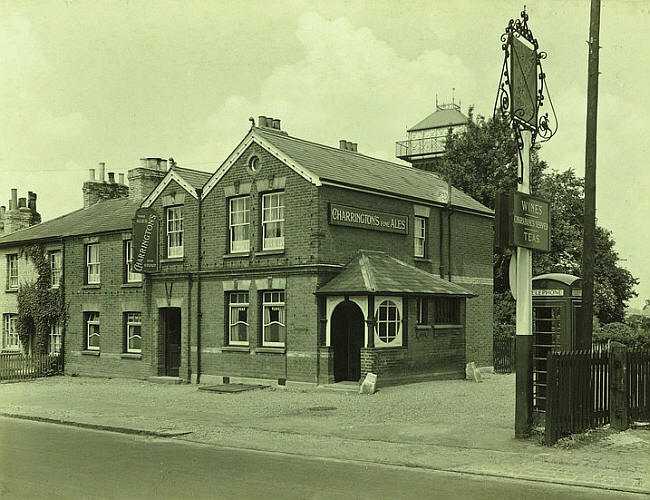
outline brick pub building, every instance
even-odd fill
[[[337,149],[292,137],[280,129],[280,121],[261,117],[213,175],[172,166],[169,170],[160,159],[146,159],[141,168],[129,171],[129,196],[101,201],[85,208],[87,223],[72,230],[67,223],[78,211],[58,219],[59,230],[52,229],[54,220],[0,239],[0,251],[36,240],[57,239],[64,242],[63,282],[71,310],[65,334],[66,373],[137,377],[168,376],[199,383],[254,381],[283,385],[357,381],[370,371],[378,374],[380,385],[436,378],[463,377],[465,362],[474,361],[480,366],[492,365],[492,211],[463,193],[449,187],[434,173],[365,156],[357,151],[356,144],[342,141]],[[144,275],[131,272],[131,219],[139,206],[152,208],[161,218],[159,233],[159,271]]]

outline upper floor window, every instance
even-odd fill
[[[18,254],[11,254],[7,256],[7,289],[18,289]]]
[[[248,337],[248,316],[249,296],[247,292],[234,292],[229,294],[229,336],[228,343],[232,345],[248,345],[249,342]]]
[[[285,312],[285,291],[271,291],[267,292],[263,292],[263,346],[285,346],[286,325]]]
[[[99,312],[86,312],[85,315],[86,339],[85,345],[86,349],[91,350],[100,350],[100,325]]]
[[[17,327],[17,314],[3,314],[2,348],[6,350],[20,350],[20,342]]]
[[[460,300],[456,298],[436,298],[435,303],[435,324],[453,324],[455,325],[460,324]]]
[[[166,236],[167,242],[167,257],[171,258],[178,257],[183,257],[183,205],[179,206],[174,206],[166,208],[166,224],[167,232]]]
[[[49,258],[51,277],[51,281],[50,283],[51,287],[57,287],[61,284],[62,270],[62,256],[61,251],[53,251],[49,253]]]
[[[99,243],[93,243],[86,245],[86,258],[87,284],[100,284],[100,264]]]
[[[267,193],[262,196],[262,250],[284,249],[284,192]]]
[[[424,296],[418,296],[416,299],[416,325],[428,325],[428,297]]]
[[[49,342],[49,354],[56,354],[60,353],[62,344],[62,328],[60,323],[56,323],[51,325],[50,329]]]
[[[124,244],[124,250],[126,282],[130,283],[135,282],[142,282],[142,273],[132,272],[133,254],[133,240],[126,240]]]
[[[427,219],[424,217],[414,216],[414,257],[425,257],[426,251],[426,225]]]
[[[127,353],[141,353],[141,345],[142,341],[141,326],[142,325],[140,312],[129,312],[125,314],[125,345]]]
[[[244,252],[248,252],[250,248],[250,198],[246,195],[245,197],[231,198],[229,202],[229,216],[230,238],[230,253]]]

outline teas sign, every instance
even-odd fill
[[[152,208],[139,208],[136,212],[133,222],[133,244],[132,267],[132,272],[145,273],[154,272],[158,270],[158,238],[159,216]]]
[[[513,199],[511,245],[524,247],[546,252],[550,251],[551,227],[550,205],[548,201],[520,192],[513,192]]]
[[[340,225],[380,231],[392,232],[406,235],[408,234],[409,220],[408,216],[404,215],[387,213],[368,209],[347,206],[331,203],[329,207],[329,223],[333,225]]]

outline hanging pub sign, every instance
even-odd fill
[[[538,124],[538,93],[537,84],[538,80],[537,71],[537,54],[533,47],[523,38],[511,37],[510,60],[511,70],[511,108],[510,112],[513,119],[521,122],[527,127],[536,128]]]
[[[147,273],[158,271],[158,238],[159,216],[152,208],[139,208],[136,212],[133,222],[133,241],[132,272]]]
[[[329,223],[332,225],[338,225],[361,228],[370,230],[391,232],[408,235],[409,217],[405,215],[387,213],[373,210],[330,203],[329,208]]]
[[[551,221],[550,206],[549,201],[517,191],[512,193],[513,204],[512,211],[512,220],[511,245],[534,249],[539,251],[550,252],[551,232]]]

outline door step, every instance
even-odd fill
[[[179,384],[183,383],[183,379],[179,377],[167,376],[153,376],[148,378],[148,381],[159,384]]]
[[[352,381],[342,381],[331,384],[319,385],[318,389],[322,390],[338,392],[343,392],[358,393],[360,386],[358,382]]]

